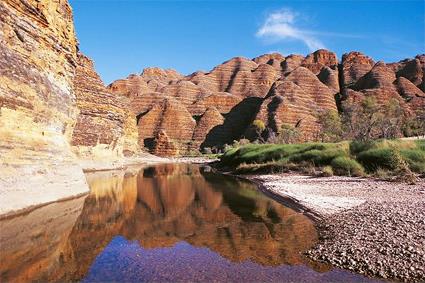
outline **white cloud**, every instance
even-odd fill
[[[292,39],[299,40],[306,44],[311,51],[316,51],[314,50],[325,48],[325,46],[320,40],[316,38],[316,35],[321,34],[311,31],[305,30],[296,26],[296,19],[299,18],[299,14],[296,13],[289,9],[283,9],[270,13],[267,17],[264,23],[257,32],[256,34],[258,37],[267,38],[275,40],[281,40]]]

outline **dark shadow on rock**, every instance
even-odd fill
[[[230,112],[224,115],[225,120],[223,124],[216,126],[210,130],[200,148],[211,147],[221,147],[225,144],[231,144],[235,140],[239,140],[247,128],[252,122],[259,110],[263,99],[258,97],[248,97],[243,100],[238,104],[232,108]]]

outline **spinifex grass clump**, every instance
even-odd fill
[[[340,156],[335,158],[331,161],[331,165],[335,174],[339,175],[356,176],[363,176],[364,174],[364,170],[362,166],[355,160],[348,157],[342,156]]]
[[[365,142],[315,143],[293,144],[253,144],[232,148],[224,153],[221,158],[220,164],[240,173],[265,172],[284,172],[290,170],[298,170],[304,172],[322,172],[322,175],[332,175],[362,176],[366,174],[374,175],[375,173],[381,175],[384,170],[390,176],[410,175],[411,171],[421,174],[425,173],[425,141],[380,140]]]

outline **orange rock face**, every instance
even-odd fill
[[[366,73],[359,77],[360,73],[367,69],[366,64],[362,64],[362,71],[354,76],[350,77],[351,84],[344,89],[343,94],[343,100],[359,101],[364,97],[369,96],[374,97],[378,103],[384,104],[391,99],[398,100],[404,111],[405,115],[413,117],[425,109],[425,93],[420,89],[422,81],[420,78],[425,67],[425,62],[422,63],[418,58],[422,58],[424,55],[418,55],[414,60],[404,60],[398,63],[386,64],[383,62],[378,62]],[[351,58],[352,62],[361,62],[365,57],[359,54],[360,59]],[[358,78],[355,80],[352,78]]]
[[[335,53],[321,49],[307,56],[295,55],[284,56],[277,53],[262,55],[251,60],[241,57],[235,57],[217,66],[209,72],[196,72],[187,76],[178,75],[175,71],[149,68],[139,75],[131,75],[127,79],[114,82],[108,87],[113,93],[130,98],[130,108],[138,118],[139,143],[152,150],[153,141],[159,130],[163,130],[179,149],[180,154],[193,150],[200,150],[205,147],[219,147],[249,135],[248,128],[254,119],[262,120],[270,132],[278,132],[283,124],[295,125],[299,126],[306,141],[316,138],[318,129],[317,114],[325,110],[337,110],[335,97],[362,99],[365,96],[373,95],[382,103],[395,97],[411,116],[423,107],[423,70],[425,63],[425,55],[419,55],[412,59],[407,59],[398,63],[386,64],[382,62],[375,63],[372,59],[359,52],[344,54],[340,64]],[[176,110],[170,112],[163,106],[171,103]],[[174,128],[179,123],[178,131]]]
[[[166,98],[162,100],[161,104],[155,104],[152,108],[138,116],[139,140],[139,144],[151,149],[152,149],[154,138],[155,140],[159,132],[163,132],[170,140],[178,150],[173,151],[175,152],[188,152],[192,139],[193,132],[197,122],[192,117],[192,116],[183,105],[173,98]],[[158,148],[163,148],[158,144],[162,139],[155,142],[155,148],[154,152],[164,157],[166,154],[161,153]]]
[[[67,1],[29,0],[1,0],[0,5],[0,169],[1,173],[0,184],[0,214],[28,206],[69,196],[69,192],[80,193],[88,190],[81,168],[75,164],[69,144],[78,112],[73,84],[74,75],[77,59],[77,44],[72,19],[72,11]],[[56,174],[60,174],[60,178],[54,178]],[[26,178],[18,178],[24,174]],[[55,192],[55,196],[48,195]]]
[[[324,109],[336,110],[336,105],[334,97],[334,92],[321,82],[314,74],[304,67],[299,67],[285,77],[276,82],[272,90],[272,94],[269,98],[265,99],[256,118],[263,121],[268,128],[277,133],[283,124],[298,125],[303,133],[305,139],[313,139],[314,135],[317,131],[316,114],[320,111]]]
[[[338,64],[338,60],[336,54],[327,50],[321,49],[320,49],[308,55],[302,62],[302,66],[306,67],[308,69],[312,72],[317,75],[321,70],[325,66],[333,69],[337,69],[336,68]]]
[[[108,154],[120,156],[125,150],[127,156],[131,156],[138,150],[137,141],[137,136],[132,136],[132,131],[136,132],[136,121],[133,115],[129,115],[127,108],[128,98],[114,95],[104,85],[99,76],[94,69],[93,61],[80,53],[78,55],[77,66],[74,79],[74,87],[77,99],[77,105],[80,111],[72,136],[71,144],[74,151],[79,155],[92,156],[94,149],[103,151],[103,154]]]
[[[345,87],[350,85],[356,82],[360,78],[368,72],[369,72],[375,63],[372,59],[366,56],[359,52],[352,52],[343,55],[341,65],[343,86]]]
[[[158,156],[174,156],[179,154],[179,152],[178,147],[173,143],[175,142],[171,141],[164,130],[160,130],[155,137],[154,142],[154,148],[153,153]]]

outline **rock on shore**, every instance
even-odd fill
[[[411,185],[366,179],[343,177],[334,177],[320,178],[286,174],[281,175],[249,176],[254,180],[261,183],[263,187],[275,194],[293,199],[305,210],[313,212],[320,219],[316,221],[319,232],[319,242],[314,248],[307,252],[307,256],[314,260],[326,262],[336,266],[367,275],[393,280],[408,282],[425,282],[425,181],[421,180],[417,185]]]

